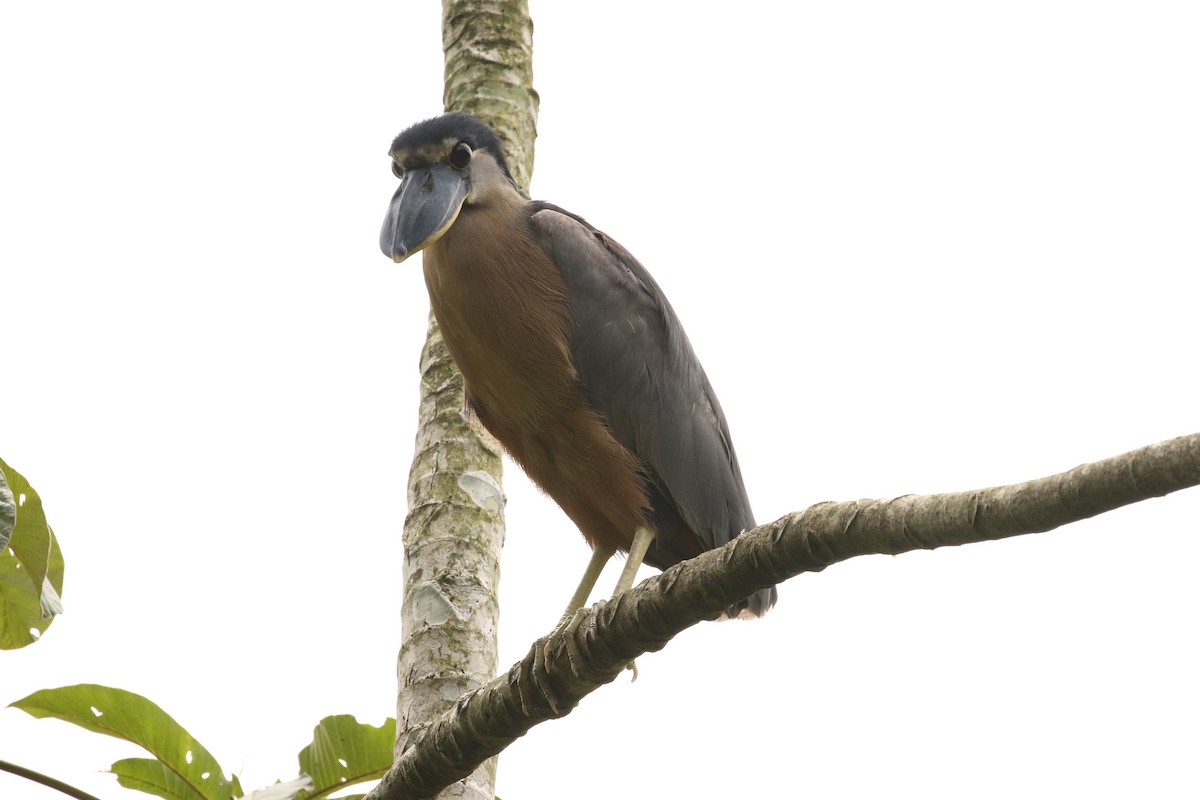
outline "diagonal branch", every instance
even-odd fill
[[[632,658],[663,648],[676,634],[702,620],[716,618],[723,609],[756,590],[864,554],[891,554],[992,540],[1046,531],[1127,505],[1200,484],[1200,433],[1152,445],[1055,475],[1018,484],[966,492],[819,504],[759,527],[714,550],[657,575],[611,601],[596,604],[574,635],[580,653],[572,671],[563,659],[542,681],[556,698],[559,717],[572,710],[585,695],[615,678]],[[534,725],[557,716],[543,697],[528,693],[534,661],[544,642],[538,641],[523,660],[486,685],[461,697],[449,712],[415,737],[368,799],[395,800],[430,797],[512,743]],[[563,651],[562,642],[555,642],[555,656]]]
[[[0,760],[0,771],[7,772],[27,779],[33,782],[58,791],[77,800],[99,800],[95,796],[71,785],[30,769],[6,761]]]

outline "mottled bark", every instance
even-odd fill
[[[402,645],[398,662],[397,758],[430,722],[442,715],[458,697],[485,684],[496,674],[499,562],[504,532],[500,450],[493,438],[464,418],[462,379],[447,352],[433,317],[421,359],[421,398],[419,426],[408,488],[409,509],[404,532]],[[443,17],[446,110],[470,112],[487,122],[503,140],[513,176],[525,188],[532,172],[537,98],[532,89],[532,27],[525,2],[445,1]],[[446,787],[441,796],[493,800],[496,760],[478,760]]]
[[[510,170],[520,190],[526,194],[532,176],[539,98],[533,88],[532,59],[533,26],[525,0],[443,0],[444,104],[446,110],[470,113],[485,121],[502,141]]]
[[[1143,500],[1200,484],[1200,433],[1174,439],[1048,477],[1019,484],[967,492],[821,504],[761,526],[725,546],[674,567],[610,601],[596,604],[573,637],[581,656],[572,669],[566,663],[562,641],[552,643],[556,666],[543,682],[557,700],[557,716],[543,697],[530,691],[532,667],[544,641],[536,642],[523,660],[486,686],[459,698],[450,712],[421,732],[370,797],[374,800],[404,800],[430,797],[542,721],[569,713],[583,696],[615,678],[631,658],[660,649],[679,632],[702,620],[714,618],[733,602],[763,587],[860,555],[889,554],[986,541],[1049,530]]]
[[[415,453],[409,476],[408,495],[409,509],[403,535],[404,553],[402,623],[402,643],[398,661],[397,756],[414,735],[448,709],[455,698],[488,682],[497,672],[497,648],[499,560],[504,534],[500,451],[496,442],[468,424],[464,417],[462,379],[445,348],[433,317],[421,359],[421,399]],[[480,766],[465,782],[447,790],[447,797],[494,798],[495,759]]]

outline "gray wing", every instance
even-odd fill
[[[572,296],[573,327],[571,338],[572,357],[587,400],[604,417],[616,439],[640,458],[648,470],[648,491],[653,507],[651,516],[659,537],[646,562],[662,568],[722,544],[755,524],[724,414],[680,323],[664,295],[649,273],[628,251],[578,217],[551,205],[538,203],[531,223],[543,247],[560,269]]]

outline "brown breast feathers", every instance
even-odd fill
[[[560,505],[593,547],[627,550],[637,527],[644,524],[648,501],[641,482],[639,460],[614,439],[598,414],[585,403],[570,354],[571,299],[560,272],[528,232],[528,211],[523,204],[464,206],[455,224],[424,253],[424,271],[432,306],[449,350],[464,377],[468,405],[530,477]]]

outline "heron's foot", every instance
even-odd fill
[[[630,661],[624,668],[632,672],[631,683],[635,682],[638,677],[638,669],[635,661]]]
[[[577,608],[570,608],[562,614],[549,635],[544,639],[545,643],[545,655],[548,657],[556,636],[567,627],[571,625],[580,612],[582,607]],[[574,625],[577,629],[578,622]]]
[[[536,640],[532,649],[532,660],[528,656],[522,662],[516,678],[516,685],[522,712],[526,717],[530,716],[531,702],[537,694],[542,697],[556,716],[559,714],[557,696],[549,684],[548,678],[549,672],[546,665],[546,646],[549,638]]]
[[[574,676],[578,678],[579,674],[576,664],[583,661],[575,639],[575,635],[583,620],[588,617],[587,611],[581,608],[576,610],[569,616],[565,614],[553,631],[546,639],[543,649],[543,659],[547,673],[552,672],[554,655],[561,645],[566,648],[569,665]]]
[[[520,700],[522,713],[526,716],[530,716],[531,701],[538,695],[542,697],[556,716],[560,713],[557,695],[551,686],[550,676],[552,672],[555,655],[561,647],[566,649],[569,664],[575,677],[580,677],[575,663],[581,660],[580,651],[574,640],[575,633],[588,614],[581,609],[563,617],[550,634],[534,643],[532,659],[526,658],[522,663],[516,678],[516,686]]]

